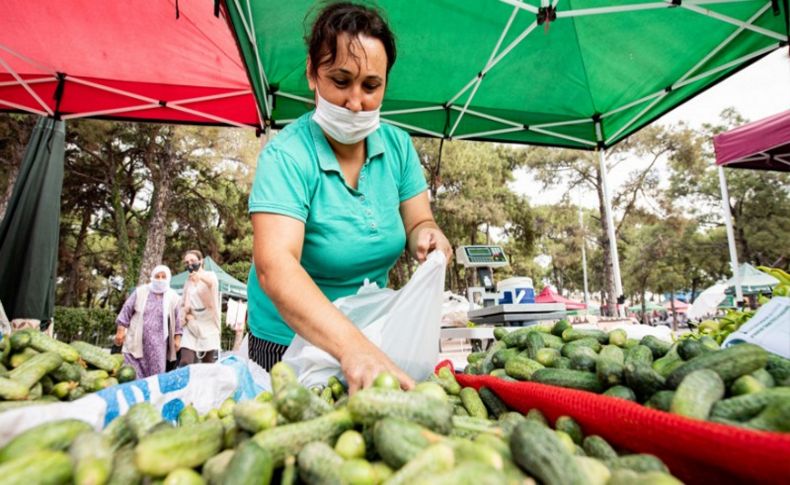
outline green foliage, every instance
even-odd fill
[[[54,316],[54,329],[56,338],[65,342],[70,342],[74,340],[82,340],[99,346],[108,347],[112,344],[112,338],[116,331],[116,313],[107,309],[93,308],[79,308],[56,306]]]

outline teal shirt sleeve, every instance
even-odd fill
[[[263,150],[259,157],[256,172],[249,199],[249,213],[265,212],[289,216],[302,222],[306,222],[310,206],[310,174],[308,169],[290,156],[272,145]]]
[[[400,202],[403,202],[419,194],[428,188],[424,173],[416,150],[409,136],[404,132],[400,140],[403,151],[400,182],[398,188]]]

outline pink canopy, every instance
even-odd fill
[[[675,311],[678,312],[685,312],[689,309],[690,305],[684,302],[675,299],[674,303]],[[670,311],[672,310],[672,302],[666,302],[664,305],[665,308]]]
[[[565,304],[567,310],[579,310],[587,308],[586,304],[574,301],[564,297],[555,292],[551,286],[546,286],[535,299],[535,303],[561,303]]]
[[[717,165],[735,168],[744,168],[765,170],[790,171],[790,110],[762,119],[718,135],[713,138]]]
[[[245,69],[232,33],[223,17],[214,17],[214,0],[181,1],[177,13],[176,1],[125,0],[121,1],[91,0],[70,0],[66,2],[31,2],[27,0],[3,0],[0,34],[0,110],[26,111],[46,116],[56,114],[64,119],[94,117],[173,123],[186,123],[260,127],[261,123]]]

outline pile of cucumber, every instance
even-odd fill
[[[78,399],[87,393],[94,392],[120,383],[136,379],[136,373],[132,367],[125,365],[122,354],[110,354],[102,349],[87,343],[79,341],[66,344],[36,330],[28,329],[4,336],[0,344],[0,411],[27,405]]]
[[[147,402],[135,405],[99,433],[79,420],[63,420],[31,428],[0,448],[0,473],[3,483],[29,485],[33,483],[93,485],[161,484],[166,485],[330,484],[365,485],[471,484],[534,485],[537,480],[546,485],[605,484],[679,484],[661,460],[649,454],[620,454],[599,436],[584,436],[578,423],[566,415],[557,419],[552,428],[540,411],[532,410],[526,416],[509,410],[498,397],[483,387],[479,395],[473,388],[462,388],[447,369],[408,392],[401,391],[392,375],[381,374],[372,387],[348,396],[340,383],[333,380],[323,389],[309,390],[298,384],[292,370],[282,363],[272,369],[273,392],[264,392],[252,400],[237,403],[230,399],[202,416],[190,404],[180,412],[177,423],[164,422],[156,408]]]
[[[670,343],[651,336],[639,340],[629,339],[623,330],[604,331],[575,329],[564,319],[552,327],[534,326],[510,332],[498,328],[495,332],[496,340],[487,351],[470,354],[465,373],[479,375],[488,374],[508,380],[528,381],[594,392],[641,403],[649,407],[697,419],[714,421],[766,431],[790,432],[790,361],[752,344],[743,344],[721,349],[715,340],[707,336]]]

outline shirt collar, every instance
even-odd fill
[[[334,171],[341,173],[338,161],[325,135],[318,124],[312,118],[312,112],[307,114],[310,130],[316,149],[319,165],[322,171]],[[380,133],[381,127],[380,127],[365,139],[367,156],[366,163],[385,152],[384,147],[384,142]]]

